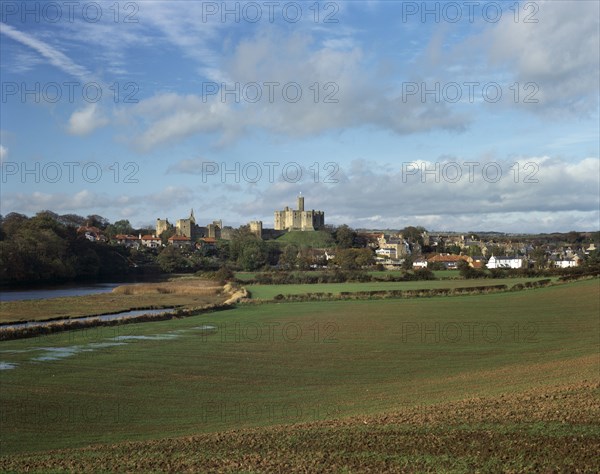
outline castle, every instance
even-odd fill
[[[316,210],[306,211],[304,209],[304,196],[298,196],[298,210],[293,210],[286,206],[284,210],[274,212],[274,226],[275,230],[299,231],[312,231],[320,229],[324,227],[324,211],[314,211]]]
[[[221,220],[216,221],[204,227],[197,225],[193,210],[192,208],[189,218],[177,220],[175,226],[175,235],[186,237],[193,241],[197,240],[198,238],[229,239],[232,231],[232,227],[224,227]],[[165,231],[172,229],[173,225],[166,219],[156,219],[156,235],[159,236]]]

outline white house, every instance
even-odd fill
[[[375,252],[377,255],[379,257],[391,259],[396,259],[397,257],[397,252],[396,248],[391,247],[389,248],[381,248],[376,250]]]
[[[492,255],[486,265],[488,269],[504,268],[517,269],[523,267],[523,259],[518,257],[496,257]]]
[[[555,267],[560,268],[565,268],[576,267],[578,264],[578,258],[562,258],[564,259],[559,259],[554,261],[554,263]]]
[[[139,241],[140,239],[142,245],[147,247],[150,248],[157,248],[161,247],[162,243],[161,239],[158,237],[154,235],[143,235],[145,236],[139,235]]]
[[[428,264],[427,260],[423,258],[419,258],[419,259],[414,260],[412,265],[414,269],[420,269],[427,268]]]

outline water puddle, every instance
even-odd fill
[[[176,308],[164,308],[162,309],[158,309],[136,310],[102,315],[77,318],[68,318],[49,321],[35,321],[2,325],[0,325],[0,331],[5,330],[12,330],[26,328],[41,327],[51,325],[57,325],[64,324],[68,326],[70,323],[96,321],[108,321],[118,319],[132,319],[143,316],[150,315],[156,315],[174,311]]]
[[[216,330],[217,328],[216,326],[210,325],[202,325],[204,326],[199,326],[191,328],[191,329],[196,330]]]
[[[159,334],[141,335],[124,335],[109,337],[99,341],[76,345],[53,347],[36,347],[21,349],[16,349],[0,350],[0,353],[7,354],[20,354],[33,352],[37,353],[27,361],[33,363],[58,361],[85,353],[89,353],[118,346],[123,346],[140,341],[158,341],[173,340],[196,331],[213,331],[217,329],[217,326],[205,324],[200,326],[184,329],[178,329]],[[10,362],[0,362],[0,370],[8,370],[16,368],[19,364]]]
[[[163,334],[161,335],[138,335],[140,336],[129,335],[117,336],[112,339],[118,341],[137,340],[167,340],[174,339],[180,336],[177,334]]]
[[[45,351],[42,355],[32,358],[31,361],[35,362],[54,361],[59,360],[76,355],[83,352],[92,352],[96,350],[110,347],[127,345],[126,343],[120,342],[105,342],[101,343],[90,343],[86,345],[81,345],[62,347],[43,347],[32,350]]]

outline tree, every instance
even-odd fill
[[[578,232],[576,231],[571,231],[569,232],[568,232],[565,238],[566,242],[572,244],[579,243],[583,242],[584,238],[585,237]]]
[[[406,256],[402,264],[402,269],[407,270],[411,270],[414,259],[414,257],[412,256]]]
[[[110,223],[108,219],[103,217],[102,216],[93,214],[94,215],[88,215],[86,219],[85,225],[91,227],[96,227],[102,230],[104,230],[107,226]]]
[[[476,269],[470,266],[467,261],[462,260],[457,263],[457,267],[461,276],[466,279],[486,278],[486,274],[485,271]]]
[[[238,264],[246,271],[252,271],[257,270],[263,267],[267,264],[267,251],[264,242],[257,239],[253,240],[247,239],[242,247],[237,260]]]
[[[11,212],[3,218],[2,223],[2,228],[6,238],[10,238],[18,233],[18,232],[23,226],[27,224],[28,220],[27,216],[17,213]]]
[[[334,239],[338,248],[345,249],[352,248],[355,242],[356,234],[350,227],[344,224],[340,226],[335,230],[334,235]]]
[[[373,251],[370,249],[338,249],[335,256],[334,263],[344,270],[354,270],[374,264],[374,258]]]
[[[451,254],[458,255],[461,253],[461,248],[457,245],[453,244],[446,247],[446,252]]]
[[[66,226],[70,226],[76,228],[84,225],[86,220],[84,217],[74,214],[65,214],[58,217],[59,222]]]
[[[417,243],[422,246],[423,244],[423,234],[427,230],[423,227],[408,226],[403,229],[400,232],[404,238],[410,242]]]
[[[355,249],[355,259],[356,263],[359,268],[365,267],[373,265],[375,261],[374,254],[372,250],[367,248],[361,249]]]
[[[538,270],[545,268],[547,264],[547,258],[545,250],[541,247],[536,247],[531,254],[531,258],[533,259],[534,263],[534,268]]]
[[[292,269],[296,267],[299,252],[298,247],[294,244],[289,244],[284,247],[279,259],[279,264],[281,268],[288,270]]]
[[[171,273],[181,271],[190,271],[191,265],[187,258],[183,254],[181,250],[176,247],[171,245],[163,249],[157,257],[157,262],[162,270],[167,273]]]
[[[110,237],[114,237],[115,235],[122,234],[128,235],[133,233],[133,228],[128,220],[120,220],[106,227],[106,232]]]

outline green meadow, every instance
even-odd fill
[[[372,415],[478,396],[494,396],[543,387],[598,379],[598,317],[600,306],[598,279],[524,291],[467,296],[361,301],[344,301],[243,305],[230,310],[165,321],[96,328],[0,343],[0,383],[1,455],[119,442],[154,439],[256,427],[264,428],[294,423]],[[415,282],[417,287],[438,282]]]
[[[327,293],[338,294],[342,292],[379,291],[429,289],[477,287],[506,285],[510,288],[517,284],[542,280],[542,278],[524,278],[484,279],[475,279],[467,280],[463,279],[447,280],[406,281],[400,282],[357,282],[310,284],[255,285],[248,285],[247,289],[251,292],[252,297],[258,299],[273,299],[277,294],[290,295],[313,293]]]

